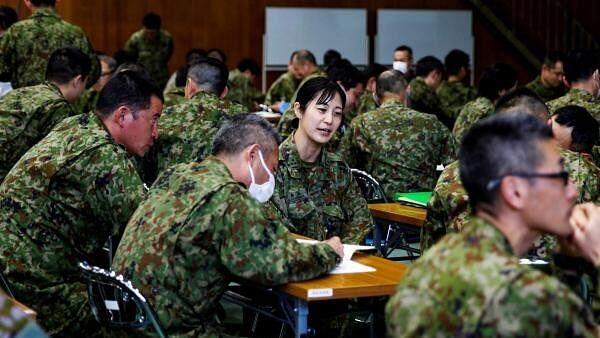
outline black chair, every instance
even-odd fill
[[[83,274],[88,279],[88,285],[87,292],[92,311],[97,321],[102,324],[110,327],[121,328],[142,328],[151,324],[159,337],[168,337],[160,324],[156,314],[139,290],[134,287],[131,282],[125,279],[122,275],[118,275],[113,271],[109,271],[90,265],[85,262],[80,262],[79,267]]]
[[[372,176],[365,172],[358,169],[351,168],[351,172],[361,191],[363,196],[367,201],[369,203],[384,203],[388,202],[384,191],[380,185]]]
[[[0,273],[0,288],[10,297],[14,299],[15,298],[13,293],[10,287],[10,285],[8,281],[2,272],[1,270]]]

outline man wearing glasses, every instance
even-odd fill
[[[459,155],[461,177],[475,215],[460,233],[448,235],[427,251],[413,266],[400,283],[396,294],[391,298],[386,307],[387,330],[390,337],[418,336],[425,337],[443,336],[536,337],[594,337],[597,330],[590,311],[579,297],[558,280],[528,266],[519,264],[519,257],[525,253],[543,233],[555,234],[570,249],[582,245],[574,240],[575,228],[570,222],[577,191],[564,169],[559,147],[549,127],[534,116],[516,113],[505,113],[483,120],[472,127],[463,139]]]

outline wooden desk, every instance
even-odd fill
[[[413,225],[421,227],[426,217],[426,209],[409,206],[398,203],[376,203],[367,205],[373,217],[394,222]]]
[[[10,298],[11,302],[24,312],[29,318],[35,321],[37,316],[37,314],[35,311],[23,304],[14,299]]]
[[[362,253],[356,252],[353,257],[354,261],[373,267],[377,271],[371,272],[344,274],[330,274],[323,277],[307,281],[290,283],[275,290],[291,299],[294,308],[290,313],[294,321],[295,337],[301,337],[308,333],[308,302],[316,301],[392,295],[397,285],[408,269],[406,265]]]

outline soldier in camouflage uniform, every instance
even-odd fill
[[[339,152],[351,167],[360,169],[369,173],[379,182],[390,199],[398,192],[430,191],[434,188],[438,175],[436,168],[439,164],[447,165],[456,159],[456,144],[448,129],[433,116],[407,108],[403,105],[406,82],[401,72],[391,69],[381,74],[377,82],[377,92],[381,105],[379,109],[359,116],[353,120],[341,143]]]
[[[104,53],[98,53],[98,58],[100,62],[101,69],[101,73],[98,81],[79,98],[74,105],[74,108],[77,114],[84,113],[88,113],[94,110],[96,104],[101,90],[115,72],[117,67],[116,59]]]
[[[600,121],[600,101],[598,98],[600,91],[600,60],[595,53],[583,51],[570,52],[565,61],[565,76],[567,80],[571,85],[569,92],[563,96],[547,103],[552,114],[559,108],[568,105],[576,105],[585,108],[596,120]]]
[[[174,164],[192,162],[200,162],[211,153],[213,138],[223,119],[246,111],[246,108],[241,105],[230,102],[222,97],[226,94],[226,86],[228,71],[226,66],[218,60],[211,58],[205,58],[196,61],[190,68],[186,88],[186,100],[179,104],[165,109],[160,121],[162,131],[149,156],[148,167],[144,169],[145,179],[151,183],[162,171]]]
[[[48,337],[40,327],[22,311],[24,310],[16,304],[13,299],[9,298],[4,292],[0,291],[0,336],[5,337],[28,338],[26,337],[37,338],[46,338]]]
[[[240,103],[246,107],[246,111],[250,112],[257,111],[258,107],[256,103],[260,100],[262,93],[252,85],[256,76],[260,75],[260,68],[254,60],[250,59],[243,59],[234,70],[229,73],[228,84],[228,90],[227,99],[233,102]]]
[[[445,125],[450,129],[452,121],[448,118],[448,114],[444,112],[444,108],[436,93],[436,91],[442,81],[444,72],[444,66],[440,60],[432,56],[426,56],[419,60],[416,65],[416,76],[410,82],[407,90],[408,96],[409,107],[420,112],[435,115]]]
[[[161,322],[170,336],[209,337],[221,336],[222,332],[215,315],[221,297],[234,277],[270,286],[317,277],[333,268],[343,254],[340,240],[336,237],[315,245],[300,245],[285,227],[286,221],[275,212],[270,212],[256,201],[268,199],[269,195],[254,195],[252,185],[271,182],[272,174],[277,168],[277,144],[280,139],[273,127],[258,115],[241,114],[225,122],[215,137],[214,154],[200,163],[194,162],[173,166],[161,175],[151,189],[148,197],[138,208],[128,224],[115,256],[113,268],[133,280],[155,309]]]
[[[133,33],[126,43],[124,48],[133,58],[138,63],[144,66],[150,73],[153,79],[161,90],[164,88],[169,78],[168,63],[173,51],[173,39],[170,33],[165,30],[161,29],[161,17],[155,13],[150,12],[145,15],[143,19],[143,28]]]
[[[280,145],[279,168],[276,177],[276,189],[271,201],[284,217],[290,220],[292,224],[291,231],[317,239],[324,239],[333,236],[340,236],[344,242],[360,243],[373,227],[373,222],[366,203],[347,165],[339,156],[326,150],[325,146],[341,123],[344,104],[343,91],[339,85],[323,77],[310,79],[300,90],[294,107],[299,117],[299,128],[294,132]]]
[[[390,337],[432,337],[453,336],[506,337],[595,337],[597,330],[590,311],[579,297],[556,279],[528,266],[519,264],[519,256],[526,252],[540,232],[548,232],[567,239],[575,230],[568,220],[577,193],[571,182],[558,175],[563,170],[557,145],[553,140],[551,129],[532,115],[508,113],[489,118],[471,128],[463,140],[460,151],[461,175],[477,214],[460,233],[447,236],[422,255],[400,282],[395,295],[391,298],[386,307],[387,332]],[[558,174],[556,176],[534,176],[540,173]]]
[[[565,56],[559,52],[551,52],[545,56],[539,75],[532,81],[525,86],[533,90],[546,102],[550,101],[562,96],[566,93],[567,89],[564,84],[564,72],[563,63]]]
[[[264,104],[270,107],[275,111],[279,111],[279,103],[282,101],[289,102],[294,94],[298,85],[300,81],[296,80],[293,74],[289,71],[284,73],[275,81],[273,83],[266,93]]]
[[[65,47],[71,47],[78,48],[88,56],[92,65],[87,83],[89,87],[98,80],[100,69],[99,64],[94,51],[84,32],[80,28],[65,21],[54,10],[56,0],[32,0],[24,2],[33,13],[27,20],[20,21],[13,25],[5,32],[0,40],[0,74],[9,74],[13,88],[17,88],[39,84],[43,82],[48,59],[54,50]]]
[[[376,90],[376,82],[377,78],[380,74],[389,69],[381,64],[374,63],[369,67],[365,73],[364,91],[360,94],[354,107],[354,108],[344,113],[344,120],[347,125],[357,116],[359,115],[376,109],[378,105],[375,100]]]
[[[516,84],[516,74],[513,68],[506,64],[493,64],[486,68],[482,74],[479,82],[478,91],[478,98],[465,104],[458,116],[452,130],[454,136],[459,143],[462,137],[473,124],[479,120],[489,116],[494,113],[494,105],[496,101],[506,93],[515,88]]]
[[[15,297],[35,310],[41,325],[52,335],[71,337],[96,335],[98,325],[92,317],[77,263],[83,261],[106,267],[108,258],[103,248],[109,237],[119,235],[142,198],[143,190],[142,182],[136,171],[132,155],[143,156],[157,135],[157,122],[162,106],[162,93],[150,83],[130,73],[121,73],[112,78],[101,92],[96,113],[79,115],[63,120],[43,139],[23,155],[6,177],[0,188],[0,259],[4,274],[10,282]]]
[[[46,75],[47,82],[35,86],[19,88],[10,92],[0,100],[0,183],[19,158],[32,146],[48,134],[53,127],[66,117],[75,115],[70,103],[78,99],[85,89],[86,79],[90,70],[89,57],[79,50],[74,48],[62,48],[56,50],[49,59]]]
[[[442,106],[444,112],[451,122],[452,127],[461,109],[466,103],[475,99],[476,95],[475,89],[465,85],[463,81],[468,78],[470,67],[469,55],[460,50],[455,49],[449,52],[445,58],[445,68],[448,75],[448,80],[441,83],[436,92]]]

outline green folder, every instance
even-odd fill
[[[426,207],[428,201],[432,194],[429,190],[424,192],[419,192],[399,193],[395,193],[394,200],[404,204],[413,205],[420,207]]]

